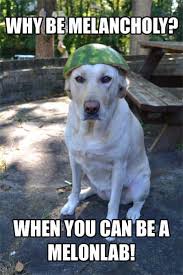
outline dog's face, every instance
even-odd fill
[[[113,112],[117,104],[119,98],[125,96],[127,87],[127,82],[125,74],[121,72],[116,68],[109,65],[101,64],[97,64],[95,65],[83,65],[73,70],[69,77],[65,83],[65,90],[69,92],[72,99],[77,107],[76,109],[81,120],[104,120],[111,116],[111,112]]]

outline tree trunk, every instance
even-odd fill
[[[151,16],[151,12],[152,0],[144,0],[146,1],[138,0],[132,0],[132,16],[136,16],[140,17]],[[150,36],[142,34],[140,35],[131,35],[130,40],[130,54],[133,55],[144,55],[148,53],[148,50],[141,48],[140,44],[138,43],[141,42],[148,41]]]
[[[6,17],[11,17],[11,1],[7,0],[6,3]]]
[[[36,57],[39,58],[50,58],[54,57],[54,35],[38,34],[40,35],[36,35]],[[56,0],[38,0],[38,6],[37,8],[38,12],[38,16],[41,9],[44,9],[46,13],[47,18],[48,17],[52,16],[52,12],[56,10]]]

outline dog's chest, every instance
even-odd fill
[[[89,149],[85,146],[82,146],[86,148],[74,149],[72,150],[72,154],[73,154],[76,161],[81,164],[82,168],[87,171],[89,172],[101,170],[111,170],[112,168],[112,161],[108,160],[106,157],[106,156],[105,152],[100,151],[96,151]]]
[[[81,165],[83,172],[87,175],[90,180],[91,185],[93,185],[96,189],[105,190],[110,189],[111,182],[112,168],[113,167],[112,162],[106,158],[106,154],[102,151],[98,150],[99,151],[93,151],[90,147],[90,149],[85,146],[85,148],[83,148],[72,150],[72,154],[77,162]]]

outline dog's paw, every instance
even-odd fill
[[[95,193],[91,187],[81,190],[79,197],[79,200],[82,201],[95,194]]]
[[[140,218],[140,211],[132,207],[128,210],[126,217],[128,218],[126,219],[131,219],[133,224],[137,221],[136,220]]]
[[[73,215],[77,206],[79,202],[72,202],[68,201],[61,210],[60,213],[62,215]]]
[[[87,192],[88,194],[87,189],[85,190],[86,189],[82,190],[81,191],[79,196],[79,200],[82,201],[86,199],[87,197]]]

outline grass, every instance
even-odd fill
[[[0,148],[0,180],[5,172],[6,172],[7,166],[6,162],[3,155],[3,151],[1,147]]]
[[[179,150],[182,151],[183,149],[183,143],[179,144],[178,143],[176,147],[178,151]]]

